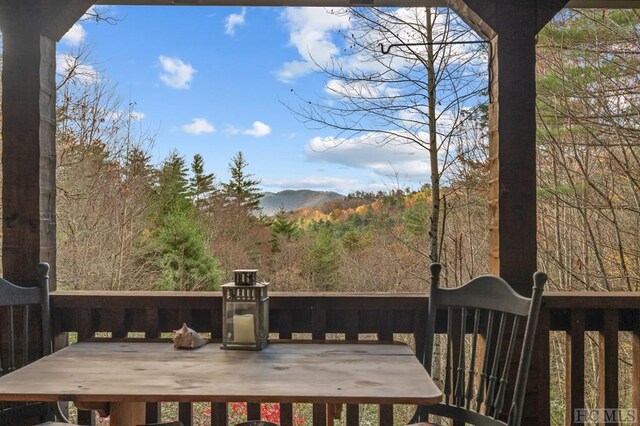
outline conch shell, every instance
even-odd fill
[[[174,334],[173,339],[174,348],[179,348],[194,349],[202,346],[208,343],[208,339],[205,339],[192,329],[188,327],[185,322],[180,330],[174,330]]]

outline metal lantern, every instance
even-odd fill
[[[269,308],[268,283],[257,283],[257,270],[241,269],[243,270],[234,270],[234,282],[222,285],[223,305],[223,334],[222,349],[260,350],[268,344],[269,328]]]

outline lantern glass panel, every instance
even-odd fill
[[[268,283],[260,283],[252,285],[236,285],[234,281],[222,286],[223,294],[223,342],[222,347],[226,349],[237,349],[260,350],[268,344],[269,321],[268,304]]]
[[[263,289],[262,310],[261,336],[261,340],[265,341],[268,340],[269,334],[269,299],[266,295],[266,287]]]
[[[253,302],[239,302],[227,301],[226,321],[227,339],[229,342],[241,344],[254,344],[256,341],[256,321],[258,313],[257,310],[257,303]]]

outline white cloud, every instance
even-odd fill
[[[260,121],[255,121],[251,129],[249,129],[242,131],[243,134],[256,137],[262,137],[266,136],[271,133],[271,127],[266,124]]]
[[[56,57],[56,73],[61,76],[66,76],[71,73],[71,80],[80,83],[92,83],[99,80],[99,74],[95,68],[91,65],[80,63],[77,57],[66,54],[58,54]]]
[[[310,160],[337,164],[371,171],[376,175],[388,178],[397,177],[418,182],[426,180],[430,172],[428,152],[410,144],[400,138],[389,141],[388,137],[377,134],[367,134],[358,137],[349,139],[329,137],[314,137],[305,148],[305,155]]]
[[[83,26],[79,23],[75,23],[62,38],[60,41],[70,46],[77,46],[83,42],[86,36],[86,32]]]
[[[296,78],[311,72],[314,68],[316,63],[321,66],[327,66],[330,62],[332,57],[339,54],[339,49],[332,40],[333,31],[348,29],[350,25],[349,17],[347,13],[333,12],[325,8],[311,7],[290,8],[285,9],[281,16],[289,32],[289,44],[296,48],[301,58],[285,63],[277,73],[278,80],[285,82],[290,82]]]
[[[144,119],[146,115],[144,113],[136,111],[132,111],[130,114],[132,120],[135,121],[140,121]]]
[[[262,178],[262,186],[285,189],[305,189],[328,190],[345,193],[349,192],[348,189],[357,188],[359,184],[358,179],[321,176],[311,176],[307,177],[279,179]]]
[[[382,179],[365,175],[357,178],[350,178],[330,176],[311,176],[292,178],[263,178],[261,181],[262,187],[270,191],[275,191],[287,189],[310,189],[322,191],[332,191],[344,194],[352,193],[360,190],[369,191],[385,191],[395,187],[393,183],[385,183]]]
[[[204,118],[194,118],[191,123],[187,124],[181,126],[182,130],[187,133],[197,135],[207,133],[212,133],[215,131],[215,127],[211,124]]]
[[[243,7],[240,14],[231,14],[227,16],[225,23],[225,34],[232,36],[235,35],[236,27],[244,25],[247,9],[246,11],[246,7]]]
[[[129,114],[125,111],[113,111],[106,115],[106,119],[115,121],[121,119],[126,119],[128,114],[132,121],[142,121],[146,115],[144,113],[137,111],[131,111]]]
[[[190,87],[190,83],[196,71],[193,66],[184,62],[180,59],[176,57],[168,57],[160,55],[159,61],[163,71],[160,76],[160,79],[169,87],[177,89],[187,89]]]
[[[390,97],[399,96],[402,92],[398,89],[389,87],[389,84],[378,82],[352,81],[343,81],[335,79],[330,79],[325,86],[325,92],[335,96],[344,97],[369,98],[371,99],[385,97]]]

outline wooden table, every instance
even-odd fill
[[[145,403],[166,401],[191,402],[203,401],[216,402],[244,401],[251,402],[318,403],[337,404],[347,403],[398,404],[434,404],[441,400],[442,395],[408,346],[401,344],[296,343],[273,343],[260,352],[221,350],[218,344],[212,343],[196,350],[177,350],[169,343],[141,343],[87,342],[73,345],[0,378],[0,401],[72,401],[82,404],[109,403],[112,426],[127,426],[145,423]]]

